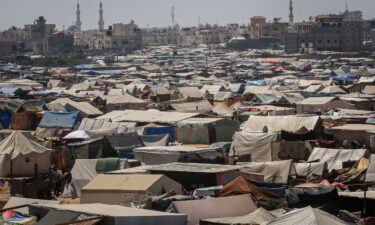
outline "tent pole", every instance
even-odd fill
[[[13,161],[11,158],[10,163],[10,193],[12,197],[13,191]]]

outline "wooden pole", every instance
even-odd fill
[[[13,162],[11,158],[10,161],[10,179],[11,177],[10,182],[10,194],[12,197],[13,193]]]

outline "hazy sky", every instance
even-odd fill
[[[216,23],[222,25],[230,23],[248,23],[250,16],[261,15],[266,17],[270,20],[275,17],[282,17],[284,21],[288,21],[288,6],[289,0],[103,0],[105,25],[106,27],[111,24],[121,22],[126,23],[133,19],[141,27],[167,26],[171,24],[171,17],[170,15],[171,5],[175,5],[176,22],[182,26],[190,26],[198,24],[198,16],[200,18],[201,23]],[[63,25],[68,26],[72,24],[75,20],[75,9],[77,0],[0,0],[0,29],[6,29],[13,25],[20,26],[32,23],[38,16],[42,15],[47,19],[47,23],[52,23],[56,24],[58,29],[62,29]],[[294,0],[295,21],[306,20],[311,16],[327,13],[336,13],[345,9],[345,3],[348,2],[350,10],[363,10],[365,18],[375,18],[375,0]],[[83,29],[98,28],[98,10],[99,0],[79,0],[81,7],[81,17]]]

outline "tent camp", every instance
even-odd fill
[[[158,146],[160,147],[155,146],[135,148],[133,151],[134,153],[134,158],[139,160],[147,165],[155,165],[159,164],[168,163],[179,162],[185,159],[196,160],[213,160],[219,157],[223,157],[223,153],[215,149],[200,147],[191,146],[185,145],[179,146]]]
[[[316,130],[319,120],[319,116],[298,116],[290,115],[288,116],[250,116],[248,120],[244,126],[244,130],[248,132],[263,132],[263,127],[267,127],[269,132],[278,132],[282,130],[292,132],[296,131],[304,127],[308,130]]]
[[[298,209],[293,210],[277,218],[273,221],[268,224],[269,225],[282,225],[299,224],[303,224],[326,225],[347,225],[347,223],[338,218],[319,209],[313,208],[309,206],[309,207]]]
[[[241,225],[266,224],[271,221],[273,221],[276,217],[269,212],[263,208],[259,208],[253,212],[250,213],[242,216],[234,217],[214,218],[201,220],[200,225],[234,225],[232,224]]]
[[[238,131],[240,125],[238,121],[231,120],[227,120],[222,118],[191,118],[184,120],[177,123],[177,134],[178,140],[185,144],[210,144],[214,142],[226,142],[231,141],[233,136],[234,132]]]
[[[277,139],[277,133],[271,133],[249,132],[236,132],[234,135],[234,139],[231,146],[229,154],[232,157],[237,156],[239,157],[249,155],[251,156],[251,160],[255,162],[265,162],[272,161],[273,158],[272,153],[272,142],[275,142]]]
[[[342,169],[343,167],[343,162],[352,161],[357,161],[359,160],[366,155],[367,151],[366,149],[338,149],[318,148],[314,148],[313,152],[311,154],[308,159],[308,162],[325,162],[328,164],[328,168],[329,170],[338,169]]]
[[[97,176],[85,186],[82,188],[81,195],[81,203],[100,203],[109,204],[130,205],[132,202],[144,204],[149,195],[159,195],[173,190],[177,194],[182,194],[182,185],[163,175],[135,174],[103,174]]]
[[[242,216],[253,212],[257,209],[250,195],[246,194],[247,195],[242,195],[226,197],[205,199],[198,200],[180,201],[176,201],[172,203],[170,207],[174,212],[184,214],[188,216],[188,225],[198,225],[200,220],[205,219],[227,217],[231,217]]]
[[[47,174],[49,171],[50,154],[53,150],[46,148],[31,140],[24,135],[19,131],[14,131],[13,133],[3,140],[0,144],[0,156],[1,176],[5,177],[11,175],[11,170],[13,176],[35,176],[35,173],[40,174]]]
[[[100,224],[119,225],[127,224],[128,225],[160,224],[167,225],[186,225],[187,221],[187,215],[168,213],[142,209],[132,208],[117,205],[95,204],[73,204],[63,205],[41,204],[28,206],[30,207],[30,214],[42,216],[41,217],[37,224],[43,225],[58,224],[77,224],[75,221],[84,219],[97,218],[101,221]],[[84,224],[94,224],[94,220],[88,221]]]

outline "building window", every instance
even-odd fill
[[[318,40],[318,44],[321,44],[322,42],[322,40]]]
[[[327,43],[330,44],[330,39],[329,40],[328,38]]]
[[[337,38],[336,40],[335,38],[334,43],[337,44],[338,42]]]

